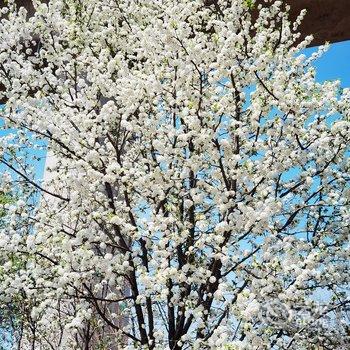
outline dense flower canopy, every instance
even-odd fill
[[[293,24],[288,21],[288,8],[280,1],[265,1],[262,6],[246,0],[219,1],[187,0],[51,0],[48,5],[35,0],[36,14],[28,19],[23,8],[17,9],[11,0],[3,9],[0,30],[0,74],[3,91],[0,97],[7,101],[3,111],[4,128],[13,130],[0,138],[1,178],[0,223],[0,314],[11,333],[11,340],[19,349],[232,349],[326,349],[343,349],[349,340],[348,245],[350,187],[349,181],[350,90],[340,88],[340,82],[316,83],[313,63],[325,48],[308,58],[300,52],[313,38],[300,42],[298,30],[303,14]],[[40,183],[34,178],[30,148],[48,146],[48,158],[52,157],[45,182]]]

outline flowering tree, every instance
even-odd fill
[[[288,18],[288,8],[280,1],[265,1],[263,6],[250,1],[156,0],[51,0],[48,5],[34,0],[35,15],[28,19],[23,8],[17,9],[11,0],[3,9],[0,30],[0,73],[6,107],[3,112],[6,127],[19,131],[1,138],[1,161],[7,168],[1,179],[1,194],[16,188],[16,201],[1,203],[0,257],[3,264],[0,275],[0,309],[16,308],[11,334],[14,346],[20,349],[317,349],[344,349],[349,340],[347,273],[350,188],[349,184],[350,90],[340,90],[339,82],[316,83],[313,62],[324,49],[308,58],[299,52],[313,40],[309,37],[301,42],[297,29],[303,14],[292,24]],[[21,147],[37,146],[38,141],[48,143],[50,157],[54,157],[47,181],[40,184],[34,179],[32,166],[16,155]],[[41,193],[40,203],[36,205],[31,199]]]

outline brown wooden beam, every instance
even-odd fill
[[[314,34],[314,41],[312,42],[312,46],[320,45],[329,42],[333,43],[350,39],[350,0],[289,0],[285,1],[291,6],[291,19],[295,19],[302,9],[307,9],[307,14],[301,26],[301,32],[304,37],[311,34]]]

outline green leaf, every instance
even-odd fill
[[[6,215],[6,213],[4,209],[2,207],[7,204],[9,204],[13,202],[13,197],[11,195],[0,192],[0,219]]]
[[[245,0],[244,3],[247,8],[251,10],[255,7],[255,1],[253,0]]]

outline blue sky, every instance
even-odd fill
[[[342,87],[350,87],[350,41],[346,41],[344,42],[332,44],[327,52],[317,61],[315,65],[317,69],[317,79],[321,82],[327,80],[334,80],[339,79],[342,83]],[[309,54],[315,50],[315,48],[311,48],[304,51]]]

